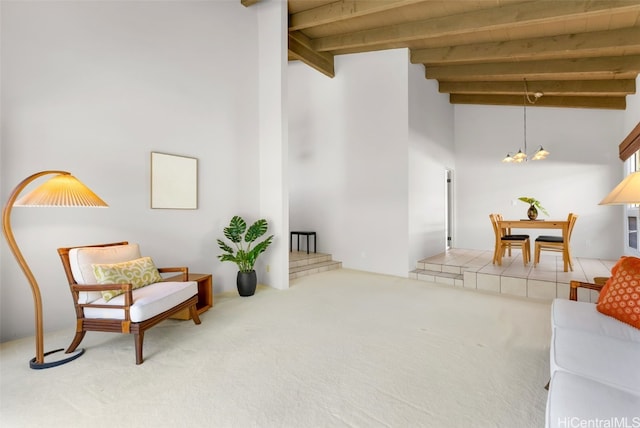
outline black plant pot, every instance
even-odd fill
[[[257,283],[257,277],[256,272],[257,271],[253,270],[249,272],[243,272],[239,271],[237,275],[237,287],[239,295],[245,297],[254,295],[256,289]]]
[[[536,220],[538,215],[538,212],[535,206],[531,204],[527,212],[528,218],[531,220]]]

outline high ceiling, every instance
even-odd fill
[[[398,48],[409,48],[411,64],[424,64],[425,78],[438,80],[440,92],[450,94],[450,102],[454,104],[523,105],[525,78],[530,100],[535,101],[535,92],[543,93],[534,105],[556,107],[626,109],[626,95],[636,93],[635,80],[640,70],[640,0],[607,0],[585,1],[554,0],[312,0],[288,0],[289,18],[289,60],[299,60],[330,77],[334,76],[334,58],[338,55]]]

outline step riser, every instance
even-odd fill
[[[289,261],[289,269],[313,264],[331,261],[332,257],[331,255],[321,255],[313,257],[308,259],[304,259],[295,261]]]
[[[321,264],[321,266],[308,265],[304,268],[300,270],[296,270],[295,272],[290,271],[289,278],[290,280],[314,274],[331,270],[339,269],[342,267],[342,263],[337,261],[328,263],[326,262]]]
[[[342,267],[342,263],[338,261],[332,261],[332,254],[318,253],[311,253],[307,254],[303,251],[299,251],[290,253],[289,272],[289,280],[330,270],[339,269]]]
[[[409,278],[415,279],[423,281],[432,282],[460,287],[464,286],[464,274],[419,269],[414,270],[409,273]]]
[[[482,266],[477,263],[459,266],[417,262],[417,268],[409,272],[408,278],[477,291],[493,293],[545,301],[551,301],[555,298],[566,298],[569,294],[569,278],[565,276],[564,280],[556,279],[547,279],[543,277],[534,278],[514,276],[502,273],[480,271],[488,262],[483,262]],[[579,296],[578,300],[596,302],[598,297],[597,292],[582,290],[586,292]],[[563,275],[560,271],[557,275]]]

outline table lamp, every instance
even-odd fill
[[[74,206],[95,207],[107,207],[108,205],[87,187],[66,171],[49,170],[36,173],[28,177],[18,184],[9,197],[3,211],[2,219],[3,233],[12,252],[29,282],[33,296],[35,308],[36,343],[36,356],[30,362],[30,369],[43,369],[58,366],[74,360],[83,354],[84,350],[80,349],[69,354],[64,358],[54,359],[45,363],[45,357],[63,350],[59,349],[45,353],[43,342],[43,328],[42,301],[39,287],[36,280],[17,245],[11,229],[11,213],[13,206],[50,207],[70,207]],[[16,200],[24,188],[38,178],[50,174],[56,175],[17,201]]]
[[[619,183],[598,205],[602,205],[640,204],[640,171],[627,175],[624,180]]]

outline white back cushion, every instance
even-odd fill
[[[574,301],[563,299],[554,299],[551,310],[552,328],[567,328],[585,331],[592,333],[640,343],[640,330],[630,325],[611,317],[598,312],[595,304],[586,302]]]
[[[136,259],[141,257],[138,244],[123,245],[104,247],[90,247],[74,248],[69,251],[69,258],[71,270],[75,281],[80,285],[94,285],[98,283],[93,272],[93,264],[109,264],[125,262]],[[80,292],[79,303],[89,303],[102,298],[101,292],[90,292]]]

